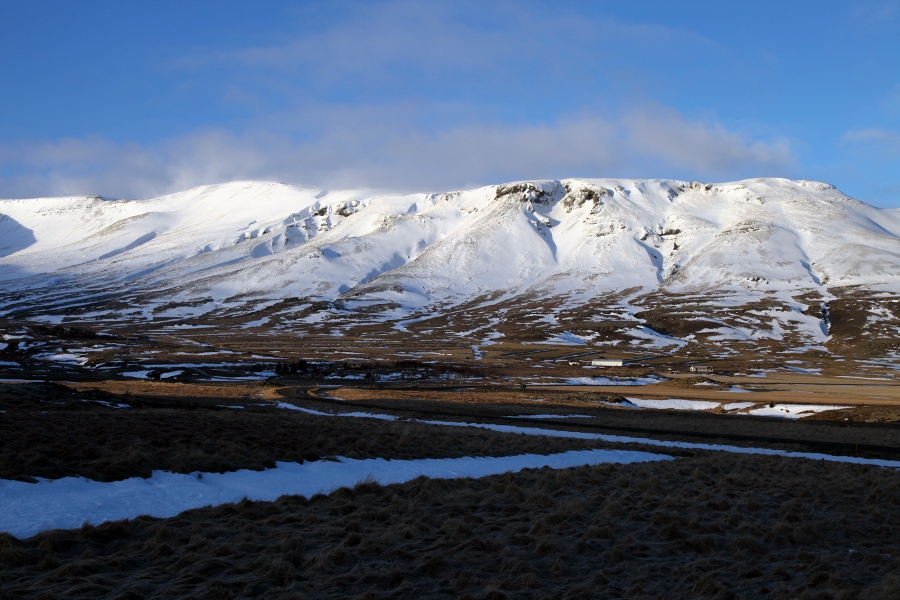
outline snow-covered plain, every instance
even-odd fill
[[[424,314],[477,298],[507,299],[527,294],[585,302],[605,292],[628,290],[674,293],[716,290],[730,293],[733,305],[766,295],[781,294],[790,311],[757,310],[741,327],[722,326],[712,332],[726,340],[780,339],[788,327],[801,332],[805,345],[820,346],[828,337],[827,324],[789,299],[799,291],[816,290],[827,299],[829,286],[862,286],[896,292],[900,273],[900,210],[878,209],[848,197],[826,183],[761,178],[715,185],[671,180],[571,179],[522,182],[447,193],[396,194],[362,190],[327,190],[267,182],[239,182],[201,187],[155,199],[111,201],[87,197],[0,200],[0,314],[25,311],[57,324],[68,307],[90,305],[94,318],[111,320],[174,319],[226,313],[246,315],[247,327],[278,327],[279,317],[252,312],[281,299],[342,300],[344,310],[385,305],[383,318],[409,324]],[[636,322],[630,334],[635,345],[660,348],[683,345],[683,340],[658,334]],[[561,330],[546,339],[555,343],[588,344],[588,337]],[[104,309],[102,299],[115,297],[117,309]],[[323,322],[322,313],[303,318]]]
[[[40,481],[35,484],[0,479],[0,530],[24,539],[47,529],[80,527],[85,521],[94,524],[140,516],[169,517],[193,508],[237,502],[243,499],[272,501],[283,495],[314,496],[364,482],[373,482],[385,485],[406,482],[421,476],[447,479],[479,477],[543,467],[557,469],[606,463],[629,463],[659,460],[671,460],[671,456],[643,452],[606,450],[583,450],[550,455],[531,454],[502,457],[467,457],[451,459],[386,460],[382,459],[323,461],[302,463],[276,463],[276,468],[262,471],[241,470],[235,472],[182,474],[157,471],[148,479],[132,478],[115,482],[99,482],[77,477]]]

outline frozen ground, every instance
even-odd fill
[[[299,495],[310,497],[365,482],[374,482],[384,485],[406,482],[421,477],[454,479],[485,476],[544,467],[557,469],[606,463],[629,463],[656,460],[671,460],[670,456],[641,452],[605,450],[584,450],[551,455],[523,455],[503,457],[469,457],[453,459],[385,460],[381,459],[359,460],[341,458],[336,462],[278,463],[276,468],[263,471],[242,470],[237,472],[180,474],[158,471],[149,479],[134,478],[107,483],[72,477],[56,480],[42,480],[35,484],[0,479],[0,530],[22,538],[53,528],[76,528],[87,522],[94,524],[146,515],[157,517],[170,517],[189,509],[237,502],[243,499],[272,501],[283,495]]]
[[[312,495],[370,480],[382,484],[403,482],[422,476],[437,478],[477,477],[546,466],[556,468],[610,462],[626,463],[649,460],[663,460],[671,457],[653,453],[593,450],[570,452],[548,456],[524,455],[495,458],[488,457],[448,459],[390,460],[375,459],[279,463],[276,468],[263,471],[245,470],[219,474],[213,473],[181,474],[157,471],[148,479],[135,478],[105,483],[74,477],[30,483],[0,479],[0,503],[5,508],[0,515],[0,529],[18,536],[27,536],[51,528],[74,528],[87,521],[95,523],[147,514],[154,516],[171,516],[187,509],[238,501],[242,498],[272,500],[286,494]],[[673,441],[514,425],[410,419],[411,422],[447,427],[477,428],[506,433],[601,441],[659,447],[776,456],[900,468],[900,461],[841,456],[763,448]],[[324,412],[281,402],[279,408],[321,416],[397,421],[399,417],[388,414],[361,412]],[[684,400],[656,400],[628,399],[634,403],[653,407],[709,409]],[[555,418],[561,415],[541,414],[520,417]],[[802,406],[795,413],[800,414],[818,406]],[[745,408],[727,404],[726,409]],[[580,418],[588,415],[565,415]]]

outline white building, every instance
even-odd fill
[[[710,373],[713,371],[713,367],[707,366],[691,366],[690,369],[691,372],[704,373]]]
[[[624,361],[621,359],[594,359],[590,362],[592,366],[608,367],[624,366]]]

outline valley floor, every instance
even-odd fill
[[[40,533],[24,540],[0,533],[0,598],[346,598],[415,597],[522,598],[538,596],[581,598],[893,598],[900,594],[900,555],[894,542],[900,529],[900,473],[894,468],[793,457],[785,453],[817,453],[875,463],[900,460],[900,425],[828,419],[823,412],[797,421],[702,411],[628,409],[620,406],[621,396],[594,389],[513,389],[490,386],[395,385],[305,380],[278,384],[180,384],[118,380],[109,382],[0,384],[0,478],[24,481],[75,476],[110,482],[163,470],[183,473],[270,469],[278,461],[321,464],[336,457],[405,459],[548,454],[585,449],[644,451],[674,458],[657,462],[534,469],[473,479],[419,479],[389,486],[366,482],[328,494],[198,508],[167,518],[145,517]],[[782,456],[750,455],[706,449],[713,444],[777,450]],[[513,434],[527,428],[581,437]],[[475,422],[492,428],[458,426]]]
[[[0,582],[5,597],[108,598],[387,598],[396,597],[531,598],[895,598],[900,591],[900,555],[896,550],[898,473],[875,467],[832,464],[806,460],[713,453],[679,458],[676,463],[602,465],[557,471],[546,469],[468,480],[419,479],[399,486],[362,485],[310,499],[288,495],[274,502],[248,502],[190,511],[169,519],[146,518],[44,533],[23,541],[0,536],[3,569]]]

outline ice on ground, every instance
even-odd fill
[[[628,402],[634,405],[642,408],[663,409],[690,410],[708,410],[716,408],[721,405],[716,402],[679,399],[675,399],[659,400],[649,399],[627,398]]]
[[[772,406],[766,406],[752,410],[747,413],[752,415],[796,419],[802,418],[816,413],[825,411],[847,409],[852,408],[848,406],[824,405],[778,404]]]
[[[752,407],[757,404],[753,402],[735,402],[723,405],[722,408],[725,411],[734,411],[741,410]]]
[[[65,364],[84,365],[87,361],[87,359],[81,356],[71,353],[60,352],[56,353],[43,353],[35,355],[34,358],[40,360],[47,360]]]
[[[259,381],[267,379],[276,375],[275,371],[262,371],[255,375],[233,376],[221,376],[211,377],[207,379],[200,380],[198,381],[221,382],[252,381]]]
[[[309,414],[320,416],[325,416],[371,418],[381,420],[394,421],[399,418],[393,415],[376,413],[354,412],[343,412],[329,413],[301,407],[283,402],[277,402],[276,408],[300,411]]]
[[[716,341],[735,340],[744,341],[756,339],[758,337],[765,337],[765,335],[759,336],[759,332],[738,327],[722,326],[721,327],[704,329],[697,332],[697,334],[701,334],[708,335],[707,341]]]
[[[750,390],[745,389],[738,386],[731,386],[729,389],[725,390],[726,392],[745,393],[750,393]]]
[[[245,323],[241,327],[245,329],[255,327],[261,326],[269,322],[269,317],[264,317],[259,319]]]
[[[798,373],[812,375],[818,375],[821,370],[820,368],[804,368],[788,365],[784,365],[784,368]]]
[[[283,409],[298,411],[319,416],[336,416],[332,413],[328,413],[306,408],[283,402],[277,402],[275,406],[276,408]],[[375,416],[373,413],[373,417]]]
[[[152,371],[148,370],[141,370],[143,371],[138,371],[124,372],[120,374],[123,376],[135,378],[147,378],[149,373]]]
[[[86,400],[86,399],[81,402],[94,402],[108,407],[117,409],[126,408],[130,408],[130,405],[125,403],[111,403],[107,401],[97,400]]]
[[[190,509],[238,502],[245,498],[256,501],[273,501],[284,495],[300,495],[310,497],[365,482],[373,482],[383,485],[403,483],[421,476],[440,479],[479,477],[546,467],[557,469],[611,463],[624,464],[649,461],[672,460],[670,456],[645,452],[613,450],[583,450],[549,455],[528,454],[503,457],[468,457],[449,459],[388,460],[382,459],[323,461],[296,463],[276,462],[276,468],[262,471],[241,470],[236,472],[183,474],[155,471],[150,479],[132,478],[115,482],[101,482],[75,477],[52,480],[41,479],[35,484],[0,479],[0,529],[22,539],[53,528],[76,528],[87,522],[94,524],[144,515],[165,518]]]
[[[640,410],[642,408],[626,400],[620,402],[616,402],[600,401],[599,404],[607,405],[614,407]]]
[[[30,320],[42,322],[46,322],[57,325],[60,325],[65,317],[65,315],[39,315],[29,318]]]
[[[687,345],[685,341],[676,337],[662,334],[646,327],[642,327],[625,332],[627,336],[634,338],[631,342],[633,344],[638,344],[642,342],[660,349],[672,346],[677,346],[681,348]]]
[[[626,378],[590,377],[574,377],[565,379],[565,385],[572,385],[610,386],[633,386],[652,385],[664,380],[652,377],[640,378]]]
[[[535,342],[541,344],[564,345],[585,345],[586,343],[584,338],[569,331],[564,331],[563,333],[555,335],[555,336],[545,341]]]
[[[184,372],[181,370],[176,370],[178,371],[173,371],[162,374],[160,378],[165,379],[176,377]]]
[[[599,440],[608,442],[628,444],[640,444],[652,446],[727,452],[739,454],[778,456],[844,463],[870,465],[888,468],[900,469],[900,460],[875,459],[807,452],[796,452],[769,448],[751,447],[661,440],[650,438],[642,438],[556,429],[546,429],[513,425],[498,425],[494,424],[438,421],[417,421],[422,423],[446,426],[472,427],[507,433],[592,440]]]

